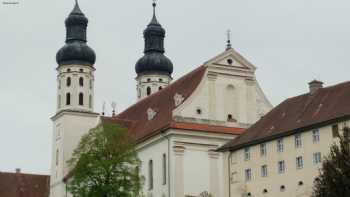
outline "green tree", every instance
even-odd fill
[[[95,128],[90,130],[87,134],[82,137],[80,143],[75,151],[74,151],[72,159],[68,161],[72,169],[68,184],[68,190],[76,197],[133,197],[138,196],[142,186],[142,179],[139,175],[138,171],[140,162],[135,149],[135,144],[129,135],[127,129],[121,127],[115,124],[107,123],[102,123]]]
[[[348,134],[349,132],[349,128],[344,128],[344,136],[339,137],[339,143],[331,145],[331,150],[329,155],[325,158],[322,164],[322,168],[319,176],[315,180],[314,190],[312,197],[341,197],[350,196],[350,143]]]

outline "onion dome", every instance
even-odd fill
[[[138,75],[146,73],[159,73],[163,74],[171,75],[173,71],[173,65],[170,59],[165,56],[164,53],[165,52],[164,47],[165,29],[161,26],[156,17],[155,11],[156,3],[153,3],[153,17],[151,21],[143,32],[144,36],[145,43],[144,56],[140,59],[138,61],[135,66],[135,70]]]
[[[57,52],[56,56],[56,60],[59,65],[67,65],[76,64],[80,65],[93,66],[96,60],[96,56],[94,50],[87,45],[87,41],[86,37],[87,31],[88,20],[83,13],[80,8],[77,1],[74,8],[68,17],[65,21],[66,29],[66,38],[65,45]]]

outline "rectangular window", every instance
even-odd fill
[[[302,169],[303,167],[303,160],[302,156],[300,156],[296,158],[296,168],[298,169]]]
[[[284,147],[283,144],[283,139],[278,139],[277,142],[277,152],[283,152]]]
[[[245,181],[251,181],[252,177],[252,174],[251,169],[246,169],[245,172]]]
[[[163,159],[162,157],[163,163],[163,185],[166,185],[167,179],[166,181],[167,177],[166,174],[167,176],[167,165],[166,158],[166,154],[163,154]]]
[[[264,144],[260,144],[260,155],[262,156],[266,156],[267,154],[267,152],[266,143],[262,143]]]
[[[283,161],[279,161],[278,164],[278,173],[281,174],[285,173],[285,162]]]
[[[316,143],[320,141],[320,134],[318,129],[316,129],[312,131],[313,137],[313,142]]]
[[[268,172],[267,165],[263,165],[262,167],[261,165],[261,177],[267,177],[268,176]]]
[[[249,148],[245,148],[244,151],[244,160],[247,160],[245,161],[250,160],[250,148],[248,147]]]
[[[332,134],[333,138],[339,137],[339,129],[338,124],[334,124],[336,125],[332,125]]]
[[[313,161],[314,165],[317,165],[321,163],[321,153],[319,152],[315,153],[313,153]]]
[[[147,183],[149,183],[148,187],[149,185],[149,190],[152,190],[153,188],[153,162],[151,159],[149,162],[149,166],[147,167],[149,167],[148,171],[149,177],[149,182]]]
[[[296,134],[295,137],[295,148],[301,148],[302,147],[302,143],[301,134]]]

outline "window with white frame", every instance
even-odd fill
[[[296,134],[295,137],[295,148],[301,148],[302,146],[302,141],[301,134]]]
[[[278,173],[281,174],[285,173],[285,161],[279,161],[278,164]]]
[[[318,129],[316,129],[312,131],[313,141],[315,143],[319,142],[320,140],[320,133]]]
[[[246,161],[250,160],[250,148],[248,147],[244,149],[244,160]]]
[[[303,167],[303,160],[302,156],[300,156],[296,158],[296,168],[298,169],[302,169]]]
[[[260,156],[266,156],[267,154],[267,152],[266,143],[262,143],[261,145],[260,143]]]
[[[251,169],[246,169],[245,172],[245,181],[251,181],[252,177],[252,173]]]
[[[281,138],[282,139],[278,139],[277,142],[277,152],[283,152],[284,150],[283,139]]]
[[[319,152],[315,152],[317,153],[313,153],[313,162],[316,166],[317,165],[321,163],[321,153]]]
[[[267,177],[268,175],[268,170],[267,165],[262,165],[261,168],[261,177]]]

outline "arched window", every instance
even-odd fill
[[[147,95],[150,95],[151,93],[151,87],[147,87]]]
[[[225,114],[227,114],[227,121],[234,121],[235,119],[239,119],[239,117],[237,117],[237,111],[238,105],[237,92],[236,88],[232,85],[231,84],[226,87],[223,97],[224,95],[224,100],[223,105]]]
[[[79,93],[79,105],[84,105],[84,97],[83,93]]]
[[[84,79],[85,78],[81,77],[79,79],[79,84],[82,88],[84,85]]]
[[[149,182],[148,180],[149,185],[147,186],[149,186],[149,190],[152,190],[153,188],[153,162],[151,159],[149,162],[149,166],[147,167],[149,167],[148,171],[149,177]]]
[[[66,93],[66,105],[70,105],[71,103],[71,97],[70,93]]]
[[[71,78],[69,76],[66,80],[66,83],[67,87],[70,87],[71,83]]]

